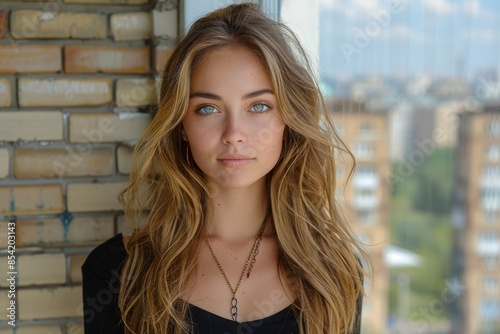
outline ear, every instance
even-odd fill
[[[182,126],[181,131],[181,135],[183,140],[187,142],[188,142],[188,139],[185,132],[184,128]]]

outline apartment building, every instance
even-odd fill
[[[367,296],[364,301],[362,322],[363,328],[363,333],[386,333],[386,321],[388,313],[388,290],[389,274],[384,262],[383,253],[389,241],[389,213],[390,187],[388,183],[390,173],[389,134],[388,114],[384,112],[368,112],[364,104],[345,100],[327,102],[332,115],[335,126],[340,137],[356,158],[356,170],[346,185],[352,166],[352,160],[344,154],[339,154],[337,170],[337,198],[347,206],[347,217],[353,221],[353,228],[361,240],[365,243],[373,264],[373,281],[367,280],[365,285],[367,289]]]
[[[452,218],[454,230],[453,258],[454,262],[454,275],[459,287],[464,287],[457,290],[452,316],[454,329],[453,333],[473,334],[477,333],[486,334],[500,333],[500,105],[484,107],[481,111],[465,113],[460,116],[457,147],[455,181],[456,188]]]

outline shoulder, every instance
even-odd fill
[[[124,243],[124,239],[122,234],[118,234],[99,245],[90,252],[82,266],[82,273],[91,273],[105,280],[110,278],[117,273],[121,272],[121,268],[127,256],[127,252]]]

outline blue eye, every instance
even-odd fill
[[[214,113],[218,110],[213,106],[209,105],[199,107],[197,111],[202,114],[205,115],[209,115]]]
[[[269,106],[263,103],[259,103],[251,107],[251,110],[254,112],[259,113],[263,113],[269,110],[270,108]]]

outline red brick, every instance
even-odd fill
[[[45,45],[26,45],[22,46],[2,45],[0,48],[0,73],[52,73],[61,71],[62,67],[62,62],[61,49],[59,46]]]
[[[97,46],[67,46],[64,51],[65,69],[65,73],[95,73],[99,72],[110,73],[148,73],[150,68],[150,49],[147,47],[139,48],[119,47]]]
[[[7,33],[8,21],[8,12],[6,11],[0,11],[0,38],[4,38],[5,37]]]

